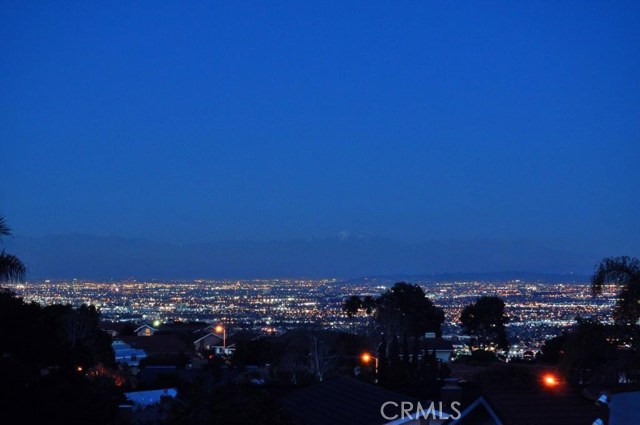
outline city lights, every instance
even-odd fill
[[[57,304],[96,304],[99,299],[102,320],[118,322],[146,322],[156,327],[175,321],[195,321],[217,323],[212,330],[225,338],[225,324],[233,324],[234,329],[269,329],[271,334],[304,326],[313,326],[328,330],[349,331],[366,329],[374,319],[364,311],[350,319],[342,309],[343,300],[350,295],[378,296],[394,282],[364,278],[362,282],[343,282],[336,279],[291,279],[213,280],[199,279],[192,281],[153,282],[132,280],[116,282],[82,281],[40,281],[6,285],[21,297],[44,305]],[[429,298],[445,312],[444,335],[451,339],[458,352],[465,354],[467,347],[458,322],[463,307],[482,295],[497,295],[504,298],[510,318],[507,329],[511,345],[509,356],[531,356],[538,352],[543,342],[573,325],[577,316],[589,316],[598,318],[604,323],[610,320],[616,292],[615,286],[606,286],[602,295],[594,300],[588,283],[546,283],[515,280],[506,282],[460,281],[420,282]]]

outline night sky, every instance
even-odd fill
[[[0,145],[3,177],[0,212],[19,236],[63,234],[113,235],[179,243],[233,240],[280,240],[337,235],[369,235],[405,241],[487,238],[502,240],[526,239],[571,251],[595,245],[614,254],[640,247],[640,2],[450,2],[141,2],[135,5],[113,2],[2,2],[0,9]]]

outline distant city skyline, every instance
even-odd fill
[[[219,280],[203,279],[173,282],[134,280],[122,281],[91,281],[73,280],[10,285],[9,287],[28,300],[44,304],[70,304],[76,306],[86,303],[99,303],[102,319],[119,322],[130,321],[141,323],[183,321],[219,323],[224,319],[238,327],[273,327],[283,329],[304,326],[314,326],[344,331],[349,329],[350,322],[342,310],[343,300],[351,294],[377,296],[393,285],[393,280],[386,279],[356,280],[346,282],[334,279],[312,280],[303,279]],[[446,278],[433,281],[415,280],[435,304],[444,309],[446,316],[443,332],[452,336],[460,336],[459,318],[462,308],[476,299],[479,294],[497,294],[507,301],[509,315],[514,319],[508,324],[512,345],[509,355],[520,356],[527,350],[537,351],[548,336],[572,325],[578,315],[588,315],[609,322],[616,291],[610,286],[600,298],[585,297],[589,292],[589,284],[572,282],[567,279],[553,283],[539,283],[535,279],[519,281],[499,280],[464,280],[464,284]],[[360,326],[365,327],[368,319],[365,314],[355,318]]]

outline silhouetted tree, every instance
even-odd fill
[[[369,346],[370,342],[366,337],[343,332],[338,332],[322,330],[296,329],[288,332],[281,336],[265,337],[246,341],[238,342],[237,346],[231,361],[234,367],[242,368],[249,365],[270,365],[271,378],[284,383],[302,384],[323,380],[331,376],[347,371],[353,370],[354,364],[359,363],[363,348]]]
[[[131,323],[125,323],[127,324],[123,325],[119,333],[120,335],[125,336],[133,336],[135,335],[135,331],[138,327],[136,326]],[[191,337],[191,335],[188,336]]]
[[[444,314],[443,310],[435,306],[427,296],[419,285],[399,282],[380,296],[377,300],[376,319],[384,334],[392,336],[401,336],[405,334],[411,337],[418,337],[427,332],[441,333],[441,326],[444,321]]]
[[[418,370],[419,369],[420,345],[417,340],[414,340],[412,352],[412,355],[411,368],[414,372]]]
[[[26,270],[25,266],[21,260],[14,255],[6,253],[4,249],[0,253],[0,282],[15,281],[19,281],[23,280]],[[11,236],[11,231],[5,221],[4,217],[0,217],[0,240],[4,237]]]
[[[371,316],[374,312],[376,307],[376,303],[375,298],[369,295],[363,297],[361,305],[363,309],[364,309],[367,316]]]
[[[379,382],[384,385],[388,383],[389,371],[389,360],[387,354],[387,342],[385,336],[383,335],[379,344],[376,351],[378,360],[378,374]]]
[[[537,357],[541,361],[546,363],[557,364],[560,360],[564,353],[564,348],[568,337],[567,333],[563,333],[552,338],[545,340]]]
[[[615,325],[607,325],[593,319],[578,317],[574,326],[569,330],[555,337],[545,341],[538,358],[542,361],[558,364],[559,368],[568,379],[577,383],[595,383],[612,385],[617,383],[622,379],[629,381],[637,381],[640,377],[638,373],[640,365],[640,357],[635,349],[628,347],[624,349],[619,348],[619,338],[620,328]]]
[[[420,382],[424,385],[429,387],[433,387],[437,381],[438,373],[438,363],[435,354],[426,352],[422,359],[420,366],[419,377]]]
[[[617,384],[619,374],[617,358],[617,350],[614,344],[609,341],[610,331],[609,327],[595,320],[578,318],[575,326],[567,334],[559,356],[560,370],[572,380],[581,383],[592,382]]]
[[[320,333],[312,333],[310,336],[310,345],[311,349],[310,354],[310,368],[313,372],[317,380],[321,382],[325,379],[327,373],[334,369],[338,358],[340,356],[337,352],[335,344],[327,336]]]
[[[618,296],[618,300],[613,315],[616,324],[621,325],[636,325],[640,317],[640,261],[636,258],[632,258],[624,256],[606,258],[596,265],[596,269],[592,277],[592,291],[595,296],[601,293],[605,284],[610,283],[616,284],[621,288]]]
[[[357,315],[359,311],[362,307],[362,301],[359,296],[354,295],[347,298],[344,302],[342,309],[347,315],[350,320],[351,333],[353,333],[353,318]]]
[[[403,333],[402,344],[402,348],[403,362],[405,366],[408,366],[410,362],[409,344],[407,335]]]
[[[505,303],[501,298],[493,296],[484,296],[479,298],[473,303],[468,305],[463,309],[460,319],[463,331],[467,335],[473,336],[470,345],[472,349],[476,348],[486,350],[492,347],[507,350],[509,346],[505,326],[509,319],[505,312]]]
[[[399,339],[397,336],[394,336],[389,346],[389,366],[388,381],[392,386],[396,386],[401,383],[404,383],[404,364],[400,357],[401,351]]]
[[[54,305],[43,307],[34,303],[26,303],[6,289],[0,291],[0,374],[0,407],[5,415],[19,417],[23,423],[107,424],[114,419],[122,394],[111,377],[105,376],[89,376],[86,372],[99,363],[105,364],[114,363],[110,337],[98,327],[98,314],[95,308],[85,306],[75,309],[68,305]]]

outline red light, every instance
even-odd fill
[[[550,387],[554,387],[558,385],[559,381],[557,377],[552,374],[547,374],[543,376],[543,382],[545,386]]]

